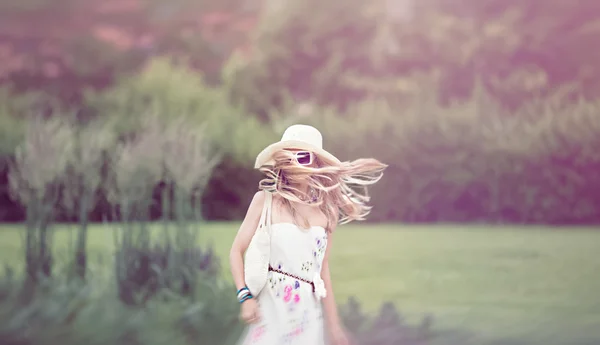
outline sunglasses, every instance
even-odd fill
[[[312,152],[306,151],[297,151],[299,152],[294,152],[294,156],[296,161],[299,165],[308,165],[312,164],[314,159],[314,155]]]

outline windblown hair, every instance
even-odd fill
[[[295,205],[302,204],[310,204],[319,207],[328,220],[327,228],[329,232],[335,223],[343,224],[351,222],[364,220],[371,210],[371,206],[366,205],[370,199],[366,187],[379,181],[383,175],[383,171],[388,166],[375,159],[360,159],[350,162],[337,163],[328,161],[317,155],[315,159],[316,167],[303,166],[296,163],[292,152],[285,150],[280,150],[273,154],[271,162],[259,169],[267,176],[259,183],[259,189],[275,193],[282,197],[284,207],[288,208],[296,221],[307,228],[311,225],[307,219],[300,219]],[[303,191],[313,189],[314,195]]]

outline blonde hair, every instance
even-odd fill
[[[379,181],[383,175],[383,171],[388,166],[375,159],[360,159],[350,162],[344,162],[340,163],[327,161],[319,156],[315,157],[316,167],[299,165],[294,158],[294,153],[286,150],[281,150],[272,154],[270,165],[265,165],[259,169],[267,176],[259,184],[259,189],[269,191],[281,196],[283,205],[288,208],[296,221],[308,228],[310,224],[307,219],[298,219],[297,205],[302,204],[318,206],[328,220],[327,230],[331,231],[333,223],[345,224],[354,221],[364,220],[372,208],[367,205],[370,199],[366,187]],[[303,191],[313,189],[315,196]],[[306,201],[308,197],[315,200]]]

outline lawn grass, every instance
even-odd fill
[[[367,310],[374,311],[383,301],[392,301],[412,320],[428,313],[435,315],[438,326],[471,330],[480,336],[482,344],[510,344],[579,345],[600,344],[600,232],[586,229],[551,229],[539,227],[415,226],[357,224],[341,227],[333,239],[332,268],[336,297],[340,302],[355,294],[362,302]],[[213,244],[216,251],[224,260],[224,271],[228,271],[226,260],[229,247],[239,223],[209,223],[199,225],[201,242]],[[8,225],[0,227],[0,261],[18,265],[22,260],[20,233],[23,226]],[[113,237],[111,229],[97,225],[90,230],[89,252],[94,256],[110,257],[113,247]],[[68,232],[57,231],[55,249],[60,257],[67,257]],[[105,265],[112,270],[111,263]]]

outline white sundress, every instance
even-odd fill
[[[270,271],[268,277],[267,283],[257,298],[261,319],[258,323],[249,325],[239,343],[241,345],[325,345],[324,323],[321,303],[317,296],[318,292],[324,290],[323,286],[317,283],[317,294],[313,290],[313,286],[308,283],[286,275],[289,274],[308,281],[319,281],[324,256],[327,245],[327,232],[323,227],[315,226],[305,230],[292,223],[271,224],[271,251],[270,264],[273,269],[281,271],[286,274]]]

